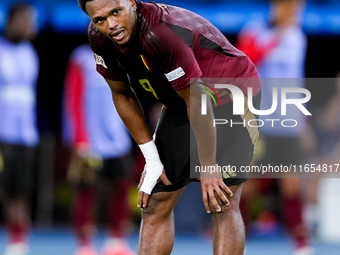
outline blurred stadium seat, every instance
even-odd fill
[[[238,0],[237,2],[230,0],[197,0],[194,2],[187,0],[179,1],[181,0],[166,0],[162,1],[155,1],[184,7],[198,13],[208,19],[224,33],[233,34],[237,33],[242,26],[251,19],[261,17],[265,17],[268,11],[268,0]],[[88,22],[87,16],[78,8],[76,0],[63,0],[59,1],[49,0],[26,0],[26,2],[31,3],[36,6],[39,12],[39,28],[43,29],[47,27],[54,31],[63,32],[82,33],[87,26]],[[305,30],[307,34],[318,35],[340,35],[340,0],[307,0],[307,4],[302,21]],[[0,3],[0,32],[3,28],[9,5],[20,0],[2,0]]]

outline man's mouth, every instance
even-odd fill
[[[117,31],[116,31],[110,34],[110,37],[114,39],[115,40],[119,41],[119,40],[123,39],[124,34],[124,30],[122,29]]]

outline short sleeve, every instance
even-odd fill
[[[94,55],[96,63],[96,68],[97,72],[103,76],[104,78],[115,81],[123,80],[126,76],[126,72],[122,70],[122,69],[118,64],[117,60],[115,59],[103,58],[105,57],[101,56],[94,52]]]
[[[99,32],[92,22],[91,22],[89,26],[88,31],[89,43],[91,48],[94,53],[94,57],[96,62],[96,69],[104,78],[115,81],[122,80],[126,77],[126,72],[120,67],[116,58],[113,52],[111,43],[104,35]]]

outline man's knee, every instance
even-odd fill
[[[184,189],[181,189],[176,191],[170,192],[163,192],[153,193],[149,198],[148,204],[147,207],[143,208],[142,211],[142,216],[143,218],[150,217],[156,217],[165,218],[169,217],[172,213],[175,206],[178,200]]]
[[[211,214],[214,215],[219,215],[233,213],[238,213],[240,211],[239,207],[239,203],[237,203],[234,201],[230,201],[230,203],[229,205],[225,205],[225,204],[219,202],[221,209],[222,210],[218,212],[210,202]]]
[[[241,193],[242,188],[242,184],[233,186],[228,187],[232,190],[233,194],[233,197],[226,196],[230,202],[229,205],[224,204],[221,199],[217,198],[219,204],[221,208],[221,211],[219,212],[215,210],[214,206],[210,203],[209,205],[211,209],[211,213],[214,215],[223,215],[233,213],[240,213],[240,208],[239,208]]]

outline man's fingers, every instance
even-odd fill
[[[220,212],[221,210],[221,208],[216,198],[214,190],[211,190],[208,194],[208,195],[210,202],[217,212]]]
[[[140,209],[142,204],[143,198],[143,196],[144,192],[139,192],[138,195],[138,200],[137,205]]]
[[[140,208],[145,208],[147,206],[148,202],[149,195],[143,192],[144,191],[139,191],[138,195],[138,199],[137,206]],[[138,185],[138,189],[140,189],[142,187],[146,173],[145,169],[142,173],[140,180],[140,183]]]
[[[229,197],[233,197],[233,193],[229,188],[223,181],[221,185],[220,183],[220,188],[227,194],[228,194]]]
[[[143,193],[142,208],[146,208],[148,204],[148,200],[150,195],[143,192]]]
[[[230,205],[229,197],[232,197],[233,195],[232,191],[225,184],[222,179],[220,180],[216,179],[212,178],[214,179],[201,179],[202,190],[203,198],[203,202],[206,210],[209,214],[212,210],[218,212],[222,212],[221,204]]]
[[[208,199],[207,192],[203,191],[202,196],[203,194],[203,203],[206,210],[208,214],[209,213],[210,213],[209,201]]]
[[[217,196],[218,196],[218,197],[225,205],[229,205],[230,203],[224,192],[221,190],[219,189],[215,191]]]
[[[218,188],[215,191],[217,195],[225,205],[229,205],[230,203],[228,198],[227,195],[232,198],[233,194],[232,192],[226,184],[222,181]]]
[[[166,174],[165,170],[164,169],[159,179],[166,185],[172,185],[172,184],[167,177]]]
[[[148,203],[148,200],[150,195],[145,193],[141,191],[138,194],[138,202],[137,206],[140,208],[144,208],[147,207]]]
[[[145,175],[146,174],[145,171],[143,171],[141,176],[139,184],[138,184],[137,188],[140,189],[144,181]]]
[[[137,187],[138,187],[138,191],[140,189],[143,183],[144,179],[144,177],[141,177],[140,181]]]

